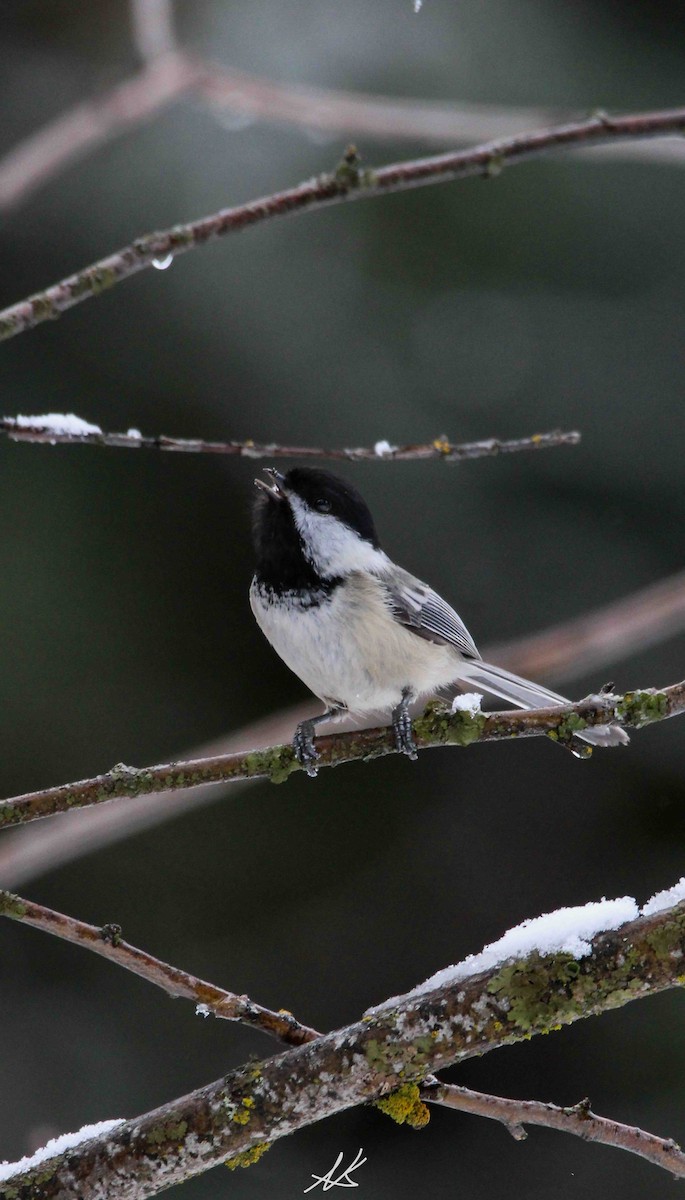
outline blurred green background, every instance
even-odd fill
[[[345,472],[369,498],[387,551],[454,602],[480,645],[529,633],[617,598],[683,567],[683,221],[685,152],[669,164],[570,154],[518,167],[494,181],[471,180],[272,223],[185,256],[164,273],[149,271],[0,349],[1,408],[6,414],[71,411],[108,429],[333,445],[518,436],[558,426],[583,430],[581,447],[465,464],[346,465]],[[677,880],[685,867],[685,744],[680,721],[638,733],[630,748],[582,764],[539,741],[423,755],[415,765],[393,759],[244,791],[30,879],[18,891],[85,920],[121,922],[126,938],[150,952],[320,1028],[336,1028],[540,911],[628,892],[640,901]],[[304,698],[304,690],[264,643],[249,613],[251,461],[0,443],[0,687],[3,796],[129,764],[163,761]],[[426,98],[585,112],[666,107],[683,103],[683,19],[653,0],[552,5],[533,0],[427,0],[417,17],[409,0],[177,1],[175,18],[182,43],[228,65],[286,82]],[[50,1136],[95,1120],[141,1113],[277,1047],[258,1034],[208,1019],[87,953],[10,923],[0,926],[0,1159],[20,1157]],[[8,304],[132,240],[136,235],[263,194],[335,166],[347,141],[266,123],[220,120],[189,98],[59,174],[1,221],[0,303]],[[397,1128],[373,1110],[356,1110],[278,1144],[257,1167],[231,1175],[212,1172],[180,1189],[190,1198],[296,1196],[343,1151],[348,1162],[362,1145],[369,1161],[355,1176],[367,1197],[559,1200],[671,1196],[672,1180],[636,1158],[536,1129],[523,1146],[483,1120],[437,1111],[422,1134]],[[486,1091],[571,1104],[587,1094],[598,1112],[685,1141],[683,998],[674,992],[467,1064],[447,1077]],[[0,7],[0,150],[7,151],[59,112],[113,85],[138,67],[124,0],[75,5],[66,0],[4,1]],[[568,685],[576,697],[612,678],[619,688],[669,683],[683,675],[683,635]],[[367,163],[414,156],[426,146],[357,138]]]

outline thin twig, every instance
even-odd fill
[[[196,86],[201,75],[201,68],[186,57],[171,53],[153,61],[136,75],[124,81],[103,96],[90,99],[68,110],[24,140],[0,159],[0,212],[9,210],[66,167],[127,130],[139,126]]]
[[[674,1140],[661,1138],[642,1129],[617,1122],[592,1112],[588,1099],[569,1107],[560,1107],[550,1103],[512,1099],[489,1095],[458,1086],[445,1084],[437,1080],[421,1087],[421,1098],[425,1101],[500,1121],[518,1141],[525,1138],[524,1123],[556,1129],[578,1136],[586,1141],[595,1142],[625,1150],[647,1160],[671,1173],[676,1178],[685,1178],[685,1155]]]
[[[556,682],[594,672],[627,656],[635,655],[685,629],[685,570],[591,612],[532,635],[488,647],[484,658],[528,678]]]
[[[394,193],[427,185],[475,176],[493,178],[507,166],[560,149],[664,136],[683,132],[685,128],[685,108],[610,118],[605,115],[495,141],[473,148],[363,171],[352,148],[334,171],[290,188],[170,229],[140,237],[126,247],[18,303],[0,312],[0,340],[8,339],[43,322],[61,316],[63,312],[149,267],[154,261],[174,257],[206,243],[264,221],[353,200]]]
[[[255,1003],[246,996],[234,994],[168,964],[131,945],[124,940],[119,926],[111,924],[96,927],[5,891],[0,891],[0,915],[16,920],[75,944],[82,946],[121,966],[162,989],[170,996],[189,999],[209,1010],[217,1017],[243,1023],[262,1030],[289,1045],[301,1045],[321,1035],[301,1024],[287,1011],[276,1012]]]
[[[125,433],[73,433],[41,424],[41,417],[32,418],[0,417],[0,434],[6,434],[12,441],[45,444],[79,444],[134,449],[147,449],[189,453],[209,453],[254,459],[269,458],[310,458],[355,461],[398,461],[440,459],[447,461],[461,461],[531,450],[536,450],[578,444],[582,436],[576,431],[552,431],[518,439],[505,440],[493,438],[468,443],[452,443],[443,435],[428,443],[393,446],[386,442],[380,442],[374,447],[344,448],[326,448],[268,443],[257,443],[252,440],[222,442],[168,437],[164,435],[144,436],[137,431]]]
[[[522,128],[543,127],[572,120],[577,114],[569,111],[459,102],[447,103],[416,98],[352,92],[305,85],[288,84],[257,76],[206,60],[197,91],[220,113],[227,112],[248,121],[259,121],[314,131],[334,137],[416,141],[428,145],[472,144],[516,135]],[[579,147],[579,153],[604,154],[615,158],[685,164],[684,148],[676,141],[660,141],[656,143],[625,142],[590,150]]]
[[[28,1169],[6,1177],[4,1185],[23,1200],[90,1200],[115,1195],[123,1200],[141,1200],[227,1160],[232,1167],[252,1163],[276,1140],[334,1114],[385,1097],[384,1109],[401,1121],[426,1123],[418,1086],[429,1073],[678,985],[685,945],[685,903],[592,937],[589,953],[578,960],[566,952],[541,956],[538,952],[497,964],[490,970],[466,976],[456,969],[437,983],[409,993],[367,1013],[362,1020],[257,1064],[251,1063],[198,1090]],[[681,1165],[675,1154],[668,1168],[679,1173]]]
[[[130,0],[129,4],[133,39],[140,58],[144,63],[149,64],[176,50],[176,42],[173,24],[173,14],[171,0]]]
[[[413,724],[416,745],[421,749],[543,736],[572,747],[579,731],[601,724],[616,723],[629,728],[638,728],[685,712],[685,681],[659,690],[647,689],[618,696],[603,693],[570,705],[534,710],[471,714],[460,709],[452,713],[439,704],[432,703]],[[302,769],[291,744],[139,769],[122,764],[97,777],[22,795],[0,802],[0,827],[9,827],[62,812],[106,802],[121,796],[138,796],[236,780],[266,778],[278,784]],[[383,727],[326,735],[317,739],[318,767],[328,767],[359,760],[365,761],[397,752],[393,730]]]
[[[0,162],[0,211],[11,209],[69,165],[113,138],[134,128],[188,93],[204,100],[219,119],[226,112],[245,120],[258,120],[342,136],[420,141],[425,144],[468,144],[515,135],[519,129],[570,120],[572,114],[545,110],[458,103],[449,105],[419,99],[374,95],[280,83],[204,60],[174,48],[160,21],[156,29],[136,34],[139,53],[147,65],[138,73],[107,92],[67,111],[17,145]],[[681,144],[663,139],[656,142],[621,142],[590,150],[593,154],[666,163],[685,163]],[[138,0],[137,8],[145,15],[148,0]],[[164,7],[167,0],[149,0],[149,5]],[[159,53],[166,41],[168,53]]]

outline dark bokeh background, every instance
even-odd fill
[[[151,271],[0,349],[3,412],[73,411],[110,429],[335,444],[520,435],[557,425],[582,429],[580,448],[469,464],[350,465],[345,472],[368,495],[388,550],[454,601],[480,644],[528,633],[626,594],[683,566],[683,195],[685,167],[566,156],[517,168],[496,181],[438,187],[268,225],[184,257],[165,273]],[[684,731],[676,721],[638,734],[628,752],[598,754],[585,765],[540,742],[425,754],[416,765],[393,760],[247,790],[26,883],[29,896],[94,923],[120,921],[129,940],[168,960],[322,1028],[334,1028],[541,911],[625,892],[643,900],[684,873]],[[0,447],[0,680],[2,796],[94,773],[116,762],[159,762],[304,697],[302,688],[265,645],[249,614],[249,505],[254,463],[3,443]],[[181,38],[230,65],[291,82],[498,104],[620,110],[681,104],[685,51],[670,6],[645,2],[554,5],[533,0],[428,0],[417,18],[408,0],[250,0],[250,4],[189,0],[176,6]],[[16,1158],[53,1134],[104,1118],[139,1113],[219,1076],[235,1063],[274,1052],[261,1035],[209,1020],[89,954],[9,923],[1,934],[0,1157]],[[264,125],[230,128],[189,100],[61,174],[2,222],[0,302],[9,303],[152,229],[215,210],[333,167],[345,142]],[[215,1172],[184,1186],[187,1198],[296,1196],[344,1150],[347,1162],[362,1145],[369,1161],[356,1176],[367,1197],[541,1198],[671,1196],[673,1181],[633,1157],[535,1129],[523,1146],[489,1123],[438,1111],[420,1136],[360,1109],[278,1144],[256,1168],[230,1176]],[[450,1077],[484,1090],[569,1103],[589,1094],[597,1111],[685,1140],[683,998],[672,993],[465,1065]],[[0,143],[6,150],[61,110],[120,79],[136,66],[124,0],[77,6],[64,0],[0,4]],[[614,677],[619,687],[668,683],[683,675],[683,637],[569,685],[575,696]],[[392,161],[417,148],[363,141],[366,161]]]

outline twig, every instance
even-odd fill
[[[640,1128],[626,1125],[596,1114],[590,1109],[589,1100],[584,1100],[570,1107],[560,1107],[550,1103],[510,1099],[485,1094],[455,1085],[447,1085],[437,1080],[421,1087],[421,1098],[425,1101],[500,1121],[518,1141],[527,1137],[522,1125],[531,1124],[555,1129],[579,1136],[584,1140],[623,1149],[647,1160],[671,1173],[676,1178],[685,1178],[685,1155],[674,1140],[661,1138]]]
[[[0,211],[9,210],[64,168],[128,129],[139,126],[196,86],[202,72],[198,66],[182,55],[170,53],[153,61],[136,75],[118,85],[102,97],[96,97],[72,108],[24,140],[0,160]]]
[[[158,14],[158,27],[135,34],[139,52],[146,65],[140,72],[107,93],[72,108],[24,140],[0,160],[0,211],[11,209],[69,165],[111,139],[137,126],[181,97],[192,94],[204,100],[218,116],[228,111],[242,118],[322,131],[345,137],[408,139],[429,144],[467,144],[514,135],[524,126],[543,126],[553,121],[569,120],[571,115],[545,110],[458,103],[449,105],[417,99],[357,93],[279,83],[197,58],[174,48]],[[621,142],[591,151],[622,158],[677,163],[685,162],[681,146],[671,141]],[[138,0],[137,8],[144,18],[149,6],[165,9],[165,0]],[[160,52],[166,42],[167,53]]]
[[[205,72],[198,85],[198,91],[219,113],[225,111],[249,120],[312,130],[331,136],[372,139],[417,141],[429,145],[472,144],[516,135],[521,128],[540,127],[572,120],[574,115],[568,111],[459,102],[447,103],[416,98],[352,92],[304,85],[294,85],[263,78],[209,61],[204,61]],[[599,150],[579,148],[579,152],[642,160],[685,163],[683,147],[674,141],[653,143],[617,143]]]
[[[536,450],[578,444],[582,436],[576,431],[553,431],[517,439],[504,440],[495,438],[465,443],[452,443],[443,435],[428,443],[393,446],[386,442],[380,442],[374,447],[346,448],[325,448],[267,443],[257,443],[252,440],[222,442],[168,437],[164,435],[142,436],[138,431],[125,433],[72,433],[41,424],[41,417],[36,417],[34,426],[28,423],[35,418],[0,417],[0,434],[6,434],[12,441],[46,444],[80,444],[133,449],[147,449],[191,453],[208,453],[256,459],[267,458],[310,458],[355,461],[398,461],[440,459],[447,461],[461,461],[531,450]]]
[[[133,37],[139,56],[144,63],[149,64],[176,50],[176,42],[173,25],[173,16],[171,0],[130,0],[130,12]]]
[[[547,125],[571,119],[573,115],[569,110],[513,107],[458,102],[447,103],[416,98],[365,93],[288,83],[262,77],[208,60],[203,60],[204,73],[197,91],[219,114],[227,112],[245,119],[315,131],[332,136],[418,141],[428,145],[472,143],[515,134],[522,128]]]
[[[217,1017],[237,1021],[258,1028],[291,1046],[303,1045],[323,1036],[316,1031],[302,1025],[288,1012],[272,1012],[244,997],[228,992],[161,961],[125,942],[118,926],[108,925],[98,928],[7,892],[0,890],[0,914],[89,949],[154,984],[173,997],[187,998],[209,1010]],[[677,1177],[685,1176],[685,1156],[674,1142],[591,1113],[588,1100],[566,1109],[540,1102],[506,1099],[443,1083],[433,1076],[422,1082],[419,1099],[501,1121],[516,1139],[525,1138],[524,1124],[534,1124],[558,1129],[594,1141],[628,1150],[672,1172]]]
[[[52,318],[152,265],[153,261],[179,255],[208,242],[262,222],[308,210],[316,210],[345,201],[394,193],[425,185],[476,176],[491,178],[501,172],[505,167],[558,149],[664,136],[685,130],[685,108],[608,118],[604,115],[491,142],[474,148],[410,161],[404,161],[373,170],[362,170],[352,147],[334,172],[282,191],[161,232],[145,235],[115,253],[0,312],[0,340],[7,339]]]
[[[530,678],[562,678],[568,680],[653,645],[685,627],[685,573],[680,573],[591,613],[528,638],[485,647],[484,658]],[[48,870],[76,859],[98,848],[120,841],[140,829],[153,827],[195,807],[218,800],[225,789],[199,787],[183,792],[161,792],[153,796],[122,798],[118,804],[82,809],[70,822],[31,824],[8,834],[0,843],[0,879],[9,887],[20,886]],[[202,747],[182,753],[183,758],[222,754],[251,747],[263,748],[286,739],[299,722],[316,714],[315,702],[310,701],[277,712]],[[240,785],[232,784],[232,795]]]
[[[301,1024],[287,1011],[274,1012],[243,996],[229,992],[168,964],[129,944],[123,938],[120,927],[111,924],[96,927],[5,891],[0,891],[0,915],[16,920],[75,944],[83,946],[130,971],[165,991],[169,996],[189,999],[211,1011],[217,1017],[243,1023],[263,1031],[290,1045],[301,1045],[319,1036],[318,1032]]]
[[[230,786],[232,797],[251,782],[247,781],[213,788],[198,787],[179,792],[164,792],[142,797],[122,797],[117,803],[79,809],[67,822],[58,818],[30,824],[7,832],[0,840],[0,885],[11,888],[19,887],[44,873],[143,830],[151,828],[218,800]],[[265,747],[286,739],[299,721],[317,713],[316,702],[312,700],[296,707],[281,710],[211,742],[177,755],[177,759],[214,756],[253,747]]]
[[[532,635],[489,647],[484,655],[486,659],[526,677],[553,682],[581,676],[638,653],[681,631],[685,626],[685,570],[584,615]]]
[[[452,713],[441,705],[433,702],[413,724],[415,743],[421,749],[542,736],[570,746],[580,731],[599,724],[614,723],[635,729],[685,712],[685,681],[659,690],[648,689],[617,696],[603,693],[570,705],[534,710],[471,714],[460,709]],[[121,763],[98,777],[22,795],[0,802],[0,827],[9,827],[62,812],[101,803],[123,796],[138,796],[236,780],[266,778],[278,784],[291,774],[302,769],[290,744],[138,769]],[[397,752],[393,731],[386,727],[325,735],[317,739],[318,766],[322,768],[358,760],[368,760]]]
[[[276,1140],[327,1117],[371,1100],[388,1097],[385,1108],[401,1120],[424,1121],[418,1085],[431,1072],[677,985],[685,943],[685,903],[593,937],[590,953],[579,961],[565,953],[514,959],[479,974],[465,977],[457,972],[437,986],[408,993],[371,1012],[360,1021],[260,1063],[242,1067],[215,1082],[143,1116],[128,1121],[103,1135],[5,1180],[6,1187],[24,1200],[90,1200],[115,1195],[121,1200],[140,1200],[228,1160],[230,1166],[249,1165]],[[682,1166],[675,1153],[669,1169],[679,1172]]]

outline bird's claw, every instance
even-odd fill
[[[293,750],[300,765],[306,772],[309,777],[314,778],[318,773],[315,763],[319,756],[314,744],[313,732],[314,728],[312,722],[302,722],[297,728],[293,740]]]
[[[395,737],[396,748],[401,753],[405,754],[410,760],[415,761],[418,757],[418,751],[413,736],[411,719],[409,713],[406,708],[402,708],[393,715],[393,730]]]

